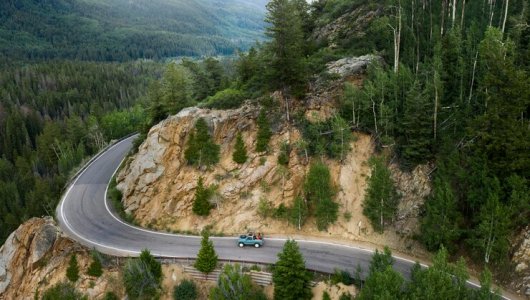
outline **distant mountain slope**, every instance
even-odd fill
[[[186,55],[202,55],[231,54],[238,48],[246,48],[257,40],[262,38],[263,22],[266,0],[77,0],[5,0],[0,2],[0,54],[6,58],[37,59],[66,58],[88,60],[122,61],[140,58],[157,58]]]

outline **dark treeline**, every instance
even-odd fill
[[[140,58],[155,59],[180,56],[221,55],[232,54],[238,49],[246,49],[259,38],[263,27],[264,2],[255,3],[239,0],[224,1],[220,3],[214,0],[202,1],[169,1],[165,0],[147,1],[133,1],[120,0],[103,3],[99,1],[57,0],[47,1],[25,0],[9,0],[0,2],[0,59],[8,60],[17,59],[39,61],[57,58],[96,61],[126,61]]]
[[[111,139],[118,138],[132,132],[143,123],[144,115],[142,107],[136,104],[145,94],[150,81],[160,75],[160,65],[153,63],[143,63],[111,64],[71,62],[52,62],[18,67],[6,67],[0,74],[0,244],[22,222],[33,216],[52,215],[70,171],[89,155],[94,154]]]

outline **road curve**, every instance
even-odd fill
[[[142,249],[149,249],[153,255],[168,258],[195,258],[200,246],[200,237],[179,235],[157,232],[133,226],[125,223],[115,216],[106,200],[106,194],[108,183],[131,148],[134,135],[116,143],[91,161],[69,186],[62,198],[56,211],[57,219],[62,230],[73,239],[90,248],[94,248],[103,253],[119,256],[137,256]],[[306,267],[311,270],[322,272],[331,273],[337,268],[347,270],[352,274],[359,265],[366,272],[373,254],[373,250],[337,244],[313,241],[297,240],[306,261]],[[274,238],[265,239],[265,247],[257,249],[251,247],[237,248],[235,237],[212,237],[218,257],[222,260],[262,263],[274,263],[286,239]],[[394,268],[408,278],[414,262],[410,260],[394,256],[395,261]],[[473,282],[469,284],[478,287]]]

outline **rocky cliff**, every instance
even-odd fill
[[[33,218],[23,224],[9,236],[5,243],[0,249],[0,299],[33,299],[38,291],[42,296],[42,292],[55,284],[66,280],[66,270],[71,254],[76,253],[81,271],[81,277],[75,285],[79,290],[88,295],[90,299],[101,299],[106,290],[121,290],[114,279],[118,276],[116,271],[107,271],[105,275],[99,278],[92,278],[84,273],[91,261],[88,251],[66,237],[62,233],[51,217],[44,218]]]
[[[301,230],[283,220],[262,217],[257,210],[264,201],[274,207],[281,205],[291,206],[296,196],[300,194],[309,165],[304,155],[291,151],[288,166],[282,166],[277,162],[281,144],[286,141],[293,145],[300,139],[300,133],[295,127],[284,124],[282,117],[272,120],[274,131],[270,144],[270,151],[266,153],[254,152],[257,131],[256,118],[260,108],[256,105],[248,104],[238,109],[221,111],[195,108],[188,108],[153,127],[137,153],[129,159],[117,177],[118,187],[123,193],[124,207],[141,225],[170,232],[198,232],[207,226],[215,232],[232,235],[249,230],[261,231],[271,235],[289,235],[363,241],[382,245],[386,244],[403,251],[424,253],[409,236],[417,231],[417,219],[423,199],[430,191],[429,180],[425,168],[421,167],[409,174],[395,169],[395,178],[401,192],[408,195],[400,212],[399,226],[382,235],[375,233],[362,213],[362,204],[370,169],[367,162],[374,150],[370,135],[355,133],[355,141],[351,143],[351,151],[343,161],[325,160],[331,172],[333,183],[337,191],[335,201],[339,203],[339,220],[324,233],[316,230],[315,221],[310,219]],[[183,156],[187,140],[198,118],[205,119],[215,142],[221,146],[220,163],[207,169],[187,165]],[[211,203],[216,206],[207,217],[198,217],[192,211],[194,194],[199,176],[203,178],[205,186],[216,186],[216,191]],[[246,163],[239,165],[231,161],[237,132],[241,132],[250,157]]]
[[[510,285],[512,289],[516,291],[520,294],[524,295],[530,299],[530,226],[527,226],[516,238],[512,245],[514,250],[512,258],[512,261],[515,266],[515,273],[512,280]]]

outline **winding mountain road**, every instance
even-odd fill
[[[157,232],[133,226],[125,223],[113,214],[112,209],[106,198],[107,185],[131,147],[135,135],[117,143],[92,160],[70,185],[57,208],[56,215],[60,226],[67,235],[87,247],[94,248],[103,253],[119,256],[137,256],[142,249],[149,249],[154,256],[170,258],[195,258],[200,246],[200,237],[179,235]],[[369,269],[369,264],[374,251],[357,247],[314,241],[297,240],[305,259],[307,268],[316,271],[331,273],[337,268],[347,270],[352,274],[359,264],[365,272]],[[237,237],[212,237],[217,254],[221,260],[262,263],[274,263],[277,258],[277,254],[281,249],[286,239],[272,238],[266,239],[264,247],[258,249],[251,247],[237,248]],[[410,269],[414,263],[410,260],[394,256],[395,261],[394,268],[406,277],[410,277]],[[469,284],[478,287],[473,282]]]

